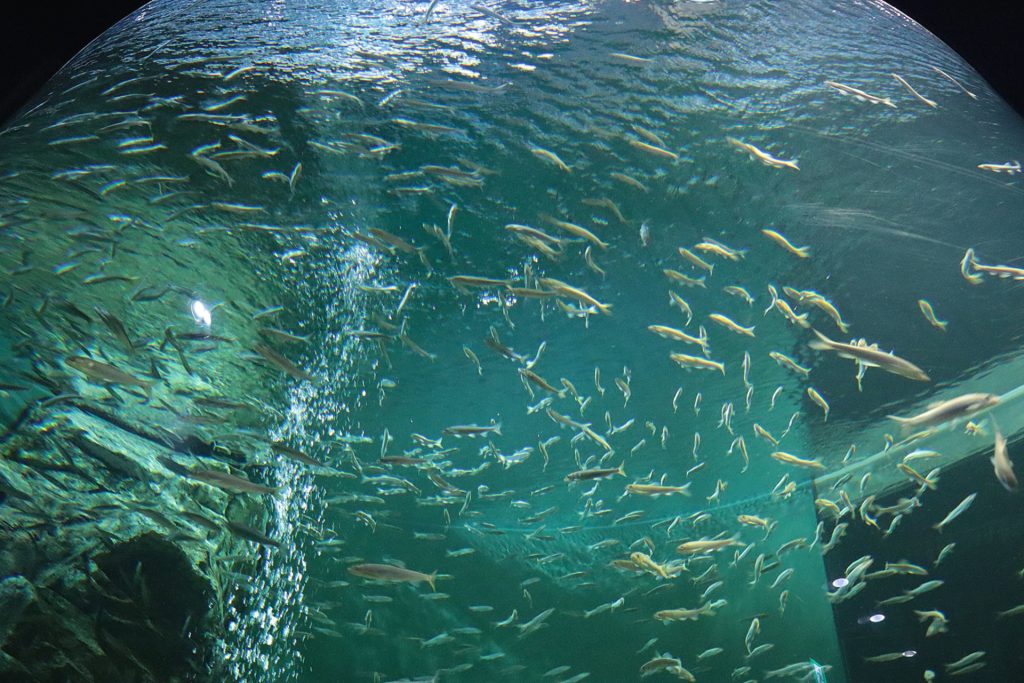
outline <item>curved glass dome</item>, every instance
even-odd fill
[[[3,675],[41,681],[593,680],[822,681],[1011,680],[1020,667],[1020,602],[1020,503],[1011,467],[1020,428],[1022,246],[1021,121],[954,53],[884,2],[470,2],[157,0],[110,29],[67,65],[0,135],[0,261],[2,265],[0,506]]]

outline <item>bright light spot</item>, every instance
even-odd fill
[[[193,300],[190,305],[191,313],[197,324],[202,325],[206,327],[210,327],[212,323],[212,313],[202,301],[198,300]]]
[[[868,620],[872,623],[879,623],[885,620],[885,615],[880,613],[876,613],[871,615]]]
[[[907,650],[902,652],[903,656],[908,658],[916,656],[917,652],[914,650]]]
[[[843,576],[832,581],[831,585],[835,588],[841,588],[845,587],[849,583],[848,579],[844,578]]]

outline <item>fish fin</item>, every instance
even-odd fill
[[[617,473],[624,477],[627,476],[625,471],[624,468],[624,461],[617,469]]]
[[[825,345],[825,349],[826,348],[831,345],[836,343],[813,328],[811,328],[811,332],[813,332],[814,336],[818,338],[817,341]],[[818,348],[814,344],[814,342],[811,342],[811,348]]]
[[[431,588],[433,592],[436,592],[435,583],[438,571],[436,570],[430,574],[426,579]]]

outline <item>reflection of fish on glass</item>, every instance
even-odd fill
[[[811,673],[812,672],[814,679],[814,683],[828,683],[825,674],[825,667],[824,667],[812,658],[808,661],[812,667]]]

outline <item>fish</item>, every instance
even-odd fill
[[[712,616],[716,613],[707,605],[692,609],[684,608],[661,610],[654,614],[654,618],[665,623],[676,621],[696,620],[702,616]]]
[[[221,489],[237,493],[251,493],[265,495],[276,494],[280,488],[261,485],[242,477],[218,470],[195,468],[184,471],[187,477],[203,482]]]
[[[978,164],[976,168],[993,172],[1005,172],[1009,175],[1012,175],[1016,173],[1021,173],[1022,169],[1020,160],[1001,164],[987,163]]]
[[[817,350],[827,350],[835,352],[841,357],[851,359],[870,367],[877,367],[893,374],[899,375],[915,381],[930,381],[929,376],[920,368],[908,361],[893,354],[884,352],[870,347],[836,342],[830,339],[818,331],[812,329],[817,338],[808,343],[811,348]]]
[[[442,430],[443,434],[456,437],[456,438],[465,437],[472,438],[494,434],[501,436],[501,423],[492,423],[494,424],[482,426],[473,424],[469,425],[456,425],[447,427]]]
[[[692,368],[704,370],[718,370],[725,376],[725,367],[724,363],[680,353],[671,353],[669,358],[684,368]]]
[[[640,552],[633,552],[630,556],[630,560],[637,568],[649,571],[664,579],[669,579],[670,577],[664,566],[657,563],[647,554]]]
[[[226,526],[229,531],[236,536],[259,544],[276,548],[281,548],[281,543],[275,540],[270,538],[265,534],[247,525],[227,519]]]
[[[786,237],[774,230],[768,228],[760,230],[763,234],[787,251],[803,259],[810,258],[811,254],[810,247],[795,247]]]
[[[673,291],[669,291],[670,300],[669,304],[678,307],[682,313],[683,313],[688,317],[685,325],[689,325],[692,320],[693,315],[692,310],[688,303]]]
[[[564,172],[571,173],[572,171],[571,167],[564,162],[558,155],[551,151],[540,147],[533,147],[529,150],[534,156],[546,162],[555,166]]]
[[[932,527],[941,532],[946,526],[963,513],[972,505],[977,496],[977,493],[972,493],[966,497],[938,523]]]
[[[293,378],[308,381],[313,380],[313,376],[299,367],[270,347],[261,343],[257,343],[251,348],[270,363]]]
[[[689,495],[690,482],[682,486],[673,486],[650,484],[628,484],[625,489],[627,493],[654,496],[677,494]]]
[[[745,256],[746,250],[735,249],[713,239],[705,237],[704,240],[694,245],[694,249],[707,253],[713,254],[734,262],[742,260]]]
[[[688,287],[695,287],[706,288],[705,277],[693,278],[673,269],[664,269],[663,272],[669,279]]]
[[[773,168],[789,168],[793,170],[799,171],[798,160],[783,160],[775,157],[751,144],[742,141],[732,137],[726,137],[726,141],[730,144],[747,153],[753,158]]]
[[[358,564],[348,567],[348,572],[359,577],[375,580],[390,582],[416,583],[427,582],[430,586],[432,591],[435,590],[435,583],[437,576],[437,571],[427,574],[397,566],[388,564],[364,563],[366,564]]]
[[[682,257],[696,267],[705,271],[710,275],[713,275],[714,265],[709,263],[690,250],[684,247],[679,247],[678,252]]]
[[[126,385],[141,388],[148,397],[152,395],[153,382],[141,380],[113,365],[82,356],[70,356],[65,359],[65,364],[80,372],[92,381],[105,384]]]
[[[932,65],[931,68],[937,73],[955,85],[968,96],[976,100],[978,99],[977,95],[967,89],[956,79],[938,67]]]
[[[755,326],[745,327],[740,325],[725,315],[714,313],[708,316],[710,320],[718,324],[735,333],[753,338],[755,335]]]
[[[919,299],[917,303],[923,315],[930,324],[942,331],[945,332],[949,322],[939,320],[936,315],[932,306],[927,300]]]
[[[664,338],[676,341],[680,341],[700,346],[706,354],[709,352],[707,334],[703,327],[701,329],[701,334],[698,338],[678,329],[662,325],[649,325],[647,329]]]
[[[974,252],[972,248],[968,248],[965,253],[960,263],[961,274],[971,285],[979,285],[984,281],[984,277],[971,272],[972,267],[975,262],[974,256]]]
[[[547,626],[545,622],[550,615],[554,613],[554,608],[548,608],[537,615],[526,623],[517,625],[519,631],[518,638],[521,639],[535,632],[541,628]]]
[[[615,475],[626,476],[624,468],[624,463],[616,468],[597,468],[577,470],[566,475],[565,482],[580,481],[590,481],[590,480],[607,478]]]
[[[856,88],[832,81],[828,80],[824,82],[824,84],[837,90],[842,94],[852,95],[856,99],[873,104],[882,104],[891,108],[897,108],[891,99],[874,96]]]
[[[949,675],[954,675],[960,671],[984,658],[986,655],[986,651],[977,651],[972,653],[971,653],[952,663],[944,664],[944,666]]]
[[[808,377],[810,373],[810,369],[800,365],[794,360],[788,356],[779,352],[772,351],[767,354],[781,366],[790,370],[804,377]]]
[[[639,150],[658,157],[669,159],[675,161],[679,159],[679,155],[663,147],[630,138],[628,141],[631,146]]]
[[[927,98],[922,95],[915,89],[902,77],[892,72],[892,77],[903,86],[918,100],[924,104],[931,107],[935,108],[939,105],[934,101]]]
[[[1007,442],[998,428],[994,428],[994,451],[991,460],[995,474],[998,480],[1007,491],[1014,492],[1018,491],[1018,482],[1013,469],[1013,464],[1009,457],[1007,447]]]
[[[685,555],[699,554],[718,551],[728,547],[739,546],[745,545],[738,539],[738,535],[730,538],[720,539],[705,539],[685,542],[678,545],[676,550],[678,554]]]
[[[611,315],[611,311],[612,305],[599,302],[584,291],[554,278],[540,278],[538,281],[541,285],[555,291],[557,295],[575,299],[587,305],[596,307],[602,314]]]
[[[824,414],[824,421],[827,421],[830,410],[829,404],[819,392],[812,387],[808,387],[806,391],[809,398],[823,410]]]
[[[917,415],[905,418],[891,415],[886,416],[906,429],[939,425],[948,422],[972,416],[983,410],[987,409],[999,404],[1000,398],[994,394],[980,393],[969,393],[933,405],[927,410]]]
[[[780,462],[810,469],[826,469],[819,459],[805,459],[785,452],[777,451],[770,454],[770,457]]]
[[[539,387],[545,391],[557,395],[560,399],[565,397],[565,390],[560,390],[553,386],[541,376],[531,370],[524,368],[520,368],[518,372],[523,379]]]

